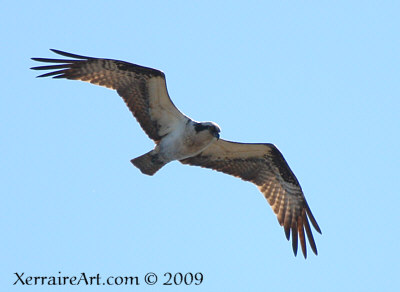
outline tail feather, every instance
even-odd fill
[[[154,175],[159,169],[163,167],[166,163],[160,160],[157,153],[156,155],[153,150],[143,155],[138,157],[131,160],[131,163],[138,168],[143,173],[149,175]]]

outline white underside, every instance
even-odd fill
[[[174,130],[164,137],[156,147],[155,150],[159,155],[160,158],[165,162],[169,162],[175,160],[180,160],[197,155],[205,149],[212,143],[217,140],[209,131],[204,131],[200,133],[196,133],[194,129],[192,121],[187,124],[187,120],[178,123],[175,125]]]

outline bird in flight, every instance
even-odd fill
[[[305,259],[307,254],[305,233],[313,253],[317,254],[317,249],[310,226],[309,219],[317,232],[322,233],[310,209],[297,179],[280,152],[272,143],[240,143],[220,139],[220,128],[215,122],[197,122],[180,112],[170,99],[167,91],[165,75],[162,71],[118,60],[88,57],[52,49],[52,52],[71,59],[31,58],[35,61],[47,63],[51,65],[33,67],[32,70],[52,70],[37,77],[44,77],[63,78],[84,81],[116,90],[122,98],[144,131],[155,143],[154,149],[145,154],[131,160],[132,164],[145,174],[154,175],[158,170],[171,161],[177,160],[184,164],[208,168],[238,177],[245,181],[254,183],[267,200],[277,217],[279,224],[283,227],[287,240],[291,235],[293,252],[297,255],[298,243],[299,239]]]

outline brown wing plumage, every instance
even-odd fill
[[[273,144],[252,144],[231,142],[220,139],[207,148],[206,150],[196,156],[181,160],[182,164],[189,164],[209,168],[235,176],[255,184],[263,194],[271,206],[278,219],[279,224],[283,227],[288,241],[292,233],[292,245],[295,256],[297,254],[298,238],[300,239],[303,255],[307,256],[305,233],[306,233],[311,247],[314,253],[317,254],[317,248],[311,230],[308,219],[319,233],[322,233],[306,201],[298,181],[280,152]]]
[[[164,73],[158,70],[141,66],[118,60],[94,58],[67,53],[57,50],[51,50],[57,54],[74,59],[61,59],[33,58],[33,60],[48,63],[56,63],[56,65],[39,66],[30,68],[36,70],[54,70],[37,77],[44,77],[53,76],[53,78],[62,78],[85,81],[98,85],[117,90],[118,94],[123,98],[128,107],[149,137],[157,142],[172,129],[174,123],[186,118],[173,104],[168,95]]]

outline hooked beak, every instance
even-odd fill
[[[214,131],[213,136],[217,138],[217,140],[219,140],[220,136],[218,132],[215,132]]]

